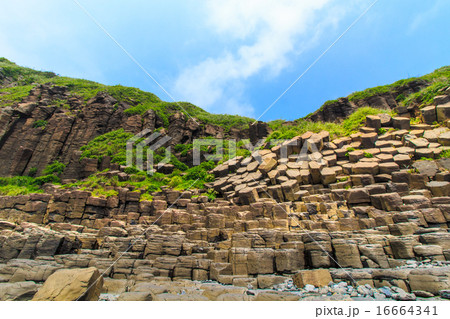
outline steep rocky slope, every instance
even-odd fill
[[[0,160],[3,164],[0,168],[0,176],[27,175],[32,168],[39,174],[51,163],[57,160],[67,165],[62,178],[78,179],[87,175],[83,170],[86,165],[80,161],[80,148],[96,137],[109,132],[121,129],[134,135],[145,129],[161,130],[171,137],[169,145],[186,144],[192,143],[193,139],[209,137],[220,138],[228,137],[238,139],[261,138],[265,131],[249,130],[251,119],[235,116],[212,115],[186,102],[181,107],[174,103],[161,102],[156,96],[134,89],[122,87],[108,87],[87,81],[59,77],[47,72],[40,72],[20,67],[4,59],[0,63]],[[191,118],[183,109],[187,109],[196,118]]]

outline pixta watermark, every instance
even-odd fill
[[[140,132],[128,140],[126,144],[126,165],[147,172],[150,176],[172,160],[172,137],[147,129]],[[266,143],[263,138],[255,143],[248,141],[239,148],[249,150],[251,155],[256,162],[263,163],[263,156],[259,151],[263,149],[272,150],[276,152],[279,159],[285,159],[290,162],[295,162],[300,164],[304,162],[314,161],[320,163],[324,161],[322,155],[316,142],[307,140],[302,143],[299,139],[276,139]],[[211,161],[218,162],[223,161],[225,157],[231,160],[235,158],[238,150],[238,144],[236,139],[226,139],[205,138],[201,139],[194,139],[192,145],[192,155],[189,160],[192,160],[189,166],[195,166],[199,165],[204,161]]]

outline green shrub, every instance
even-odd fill
[[[169,184],[170,187],[175,188],[181,184],[182,184],[183,181],[181,177],[179,176],[173,176],[170,181]]]
[[[440,155],[440,158],[450,158],[450,150],[444,150],[446,151],[442,151]]]
[[[93,196],[95,197],[106,198],[114,196],[118,196],[118,192],[115,190],[107,190],[102,188],[98,188],[93,190],[92,195]]]
[[[214,189],[208,189],[206,193],[206,195],[210,201],[214,201],[216,198],[218,194]]]
[[[1,107],[8,106],[12,105],[18,102],[21,102],[24,98],[28,96],[30,92],[34,87],[34,85],[25,85],[23,86],[17,86],[5,88],[0,88],[0,105]]]
[[[133,167],[126,167],[124,170],[125,173],[128,174],[135,174],[139,172],[139,170],[137,168]]]
[[[314,122],[304,119],[296,120],[294,125],[289,125],[282,126],[277,122],[273,124],[273,128],[278,128],[268,136],[266,140],[268,142],[278,139],[284,140],[293,138],[293,137],[301,135],[306,132],[309,131],[316,133],[323,131],[328,131],[332,138],[348,135],[354,133],[362,126],[363,126],[367,115],[376,115],[382,113],[389,113],[388,111],[367,107],[359,108],[341,123],[319,122]]]
[[[34,183],[37,185],[42,185],[48,183],[56,184],[60,183],[60,178],[57,176],[53,174],[48,174],[50,175],[46,175],[35,178]]]
[[[31,177],[35,177],[37,173],[37,168],[35,167],[31,167],[33,168],[30,168],[27,175]]]
[[[140,201],[153,201],[153,196],[148,193],[143,193],[140,198]]]
[[[354,112],[346,119],[343,121],[342,126],[346,135],[356,132],[365,122],[367,116],[370,115],[376,115],[382,113],[390,113],[387,111],[369,107],[361,107],[363,108],[359,108]]]
[[[90,141],[87,145],[81,147],[82,154],[81,155],[81,159],[86,158],[93,158],[100,159],[105,156],[110,156],[112,163],[117,163],[121,165],[126,165],[126,144],[129,139],[133,137],[133,134],[126,132],[122,129],[118,130],[112,131],[99,136]]]
[[[54,162],[46,166],[46,168],[42,171],[43,175],[50,175],[52,174],[57,175],[61,175],[63,172],[66,166],[66,165],[56,160]]]
[[[46,127],[47,123],[47,121],[43,120],[37,120],[33,123],[32,127],[35,128],[42,128],[44,129]]]

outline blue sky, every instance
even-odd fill
[[[77,0],[176,100],[191,102],[211,112],[246,115],[257,118],[374,0],[240,0],[215,1],[209,0],[164,0],[157,1]],[[302,117],[315,110],[326,100],[337,98],[365,88],[390,83],[402,78],[425,74],[450,63],[450,29],[448,19],[450,0],[380,0],[340,41],[260,119],[266,121],[280,118],[290,120]],[[22,65],[41,70],[51,70],[61,75],[83,78],[111,85],[118,84],[137,87],[154,93],[164,100],[172,100],[71,0],[23,0],[4,2],[0,14],[0,55]]]

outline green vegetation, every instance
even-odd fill
[[[117,163],[121,165],[126,165],[126,144],[127,140],[133,137],[133,134],[126,132],[122,129],[118,129],[99,136],[92,140],[86,145],[81,148],[82,153],[81,158],[93,158],[100,159],[105,156],[110,156],[113,163]]]
[[[206,193],[206,195],[209,199],[210,201],[214,201],[216,198],[218,194],[218,192],[213,189],[208,189]]]
[[[367,107],[363,107],[358,109],[340,124],[327,122],[314,122],[303,119],[296,120],[294,125],[286,126],[282,126],[280,122],[278,121],[271,122],[272,129],[276,129],[270,134],[267,141],[269,141],[276,139],[289,139],[309,131],[317,133],[323,130],[329,132],[332,138],[351,134],[357,131],[364,123],[367,115],[374,115],[382,113],[389,113],[388,111]]]
[[[127,87],[121,85],[109,86],[88,80],[57,76],[54,72],[43,72],[20,66],[4,58],[0,58],[0,78],[6,77],[17,83],[18,86],[0,89],[0,105],[7,106],[19,102],[29,94],[30,90],[38,84],[42,84],[49,83],[60,86],[66,86],[70,92],[82,97],[86,101],[94,97],[100,92],[107,92],[119,102],[124,102],[132,106],[124,112],[132,116],[136,114],[142,115],[147,111],[151,109],[162,119],[166,128],[169,124],[169,119],[170,115],[177,111],[183,112],[188,120],[190,115],[202,122],[221,126],[228,131],[232,126],[241,129],[248,128],[249,123],[255,121],[249,118],[236,115],[218,114],[212,114],[190,103],[184,102],[168,102],[162,101],[155,95],[151,93],[143,91],[137,88]],[[67,109],[68,105],[62,101],[56,101],[54,104]]]
[[[364,157],[367,158],[373,158],[374,156],[372,153],[364,152]]]
[[[421,119],[418,117],[416,118],[411,118],[410,120],[410,124],[412,125],[421,123]]]
[[[361,107],[363,108],[359,108],[346,119],[344,120],[342,124],[342,129],[343,127],[345,134],[343,135],[348,135],[353,133],[357,131],[365,122],[367,116],[370,115],[376,115],[382,113],[387,113],[392,115],[392,113],[388,111],[384,110],[377,109],[369,107]]]
[[[152,200],[151,192],[161,191],[162,186],[169,186],[177,190],[196,189],[201,189],[205,188],[205,183],[214,181],[214,175],[207,173],[216,165],[212,162],[204,162],[199,165],[188,169],[184,173],[177,169],[171,174],[167,175],[157,172],[150,176],[146,172],[140,171],[131,174],[129,180],[120,182],[117,176],[107,177],[102,172],[89,176],[87,179],[74,183],[62,185],[65,188],[75,187],[84,190],[92,191],[94,196],[106,198],[110,196],[116,196],[117,192],[112,188],[119,187],[126,187],[141,193],[141,200]],[[207,196],[211,199],[218,194],[211,190],[207,190]]]
[[[37,169],[36,167],[32,167],[31,169],[30,167],[28,174],[26,174],[30,177],[35,177],[37,173]]]
[[[66,166],[66,165],[56,160],[54,162],[50,164],[43,170],[43,174],[46,175],[50,175],[52,174],[57,175],[61,175],[63,172]]]
[[[37,168],[31,168],[28,173],[28,176],[0,177],[0,195],[16,196],[17,195],[25,195],[31,193],[41,193],[42,191],[39,187],[46,183],[51,183],[55,184],[60,183],[60,179],[58,176],[64,171],[65,165],[57,161],[55,161],[46,167],[43,171],[44,176],[34,177],[37,172]]]
[[[387,129],[383,128],[379,128],[378,133],[378,135],[382,135],[386,133],[387,131]]]
[[[107,190],[102,188],[97,188],[93,190],[92,195],[93,197],[97,197],[106,198],[113,196],[118,196],[118,192],[116,190],[112,189]]]
[[[0,195],[5,196],[13,196],[24,195],[32,193],[40,193],[43,191],[39,189],[39,185],[33,177],[25,176],[15,176],[13,177],[0,177]]]
[[[30,68],[19,66],[12,62],[4,58],[0,58],[0,73],[5,77],[10,79],[15,82],[19,85],[29,85],[33,83],[41,83],[48,80],[56,77],[57,75],[52,72],[47,72],[37,71]]]
[[[98,136],[80,149],[82,151],[81,158],[94,158],[100,160],[105,156],[111,156],[111,163],[116,163],[120,165],[126,165],[126,143],[134,135],[121,129]],[[187,165],[181,162],[172,152],[170,155],[170,159],[169,163],[175,166],[175,168],[188,174],[194,174],[198,168],[194,167],[190,169]],[[173,151],[182,157],[187,155],[193,148],[193,144],[178,144],[173,147]],[[241,140],[236,145],[236,156],[241,156],[246,157],[251,155],[251,152],[244,147],[247,140]],[[162,147],[152,153],[154,164],[160,163],[165,157],[166,148]],[[230,141],[224,139],[223,150],[223,157],[222,161],[228,160],[230,155]],[[216,154],[216,146],[201,146],[200,149],[204,153]],[[142,152],[143,158],[143,162],[147,161],[148,146],[144,146]],[[134,167],[128,167],[124,171],[129,174],[134,174],[139,171]],[[133,147],[133,158],[136,158],[136,149]],[[133,144],[135,145],[145,138],[141,138]],[[210,169],[214,168],[215,164]]]
[[[441,152],[440,157],[441,158],[450,158],[450,150],[445,150]]]
[[[440,95],[440,90],[450,86],[450,66],[445,66],[434,71],[434,72],[418,77],[413,77],[397,81],[391,84],[369,88],[365,90],[352,93],[348,97],[349,101],[355,101],[368,98],[378,94],[391,93],[395,93],[401,87],[413,81],[421,80],[430,83],[431,85],[424,89],[416,93],[406,96],[402,94],[397,95],[396,100],[407,106],[414,102],[423,105],[430,104],[435,96]],[[329,100],[324,103],[321,108],[334,103],[338,100]]]
[[[225,130],[229,130],[232,127],[236,127],[242,129],[247,128],[250,123],[254,121],[253,119],[236,115],[218,114],[212,114],[188,102],[183,102],[147,101],[138,104],[124,112],[131,115],[138,114],[142,115],[149,110],[154,110],[157,115],[163,120],[165,127],[169,126],[168,115],[176,111],[180,111],[185,114],[187,120],[192,116],[202,122],[222,126]]]
[[[40,128],[44,129],[46,127],[47,123],[47,121],[43,120],[38,120],[34,122],[32,126],[34,128]]]
[[[1,107],[10,106],[14,104],[23,100],[24,98],[28,96],[31,90],[34,86],[32,85],[26,85],[22,86],[18,86],[5,88],[0,88],[0,105]]]
[[[35,178],[34,181],[36,185],[43,185],[47,183],[58,184],[60,183],[60,179],[57,175],[53,174],[49,174],[49,175],[40,176]]]
[[[417,103],[423,106],[427,105],[432,104],[434,97],[441,94],[441,90],[450,86],[450,79],[446,79],[440,81],[436,80],[434,83],[418,92],[412,94],[407,97],[402,103],[402,104],[407,106],[413,103]]]

